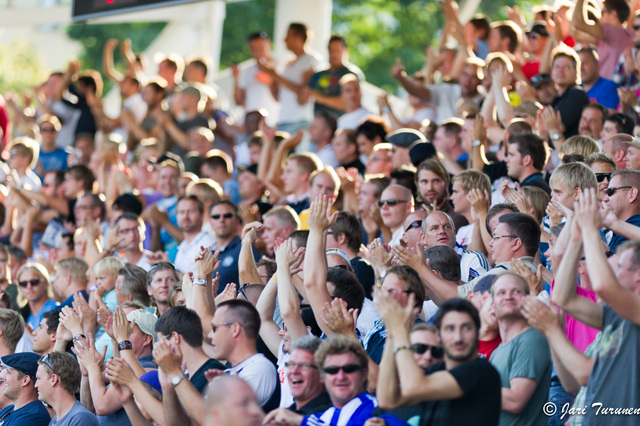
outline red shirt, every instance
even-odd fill
[[[478,352],[486,357],[487,360],[489,360],[492,353],[501,343],[501,339],[499,335],[495,338],[490,340],[479,340],[478,343],[479,345]]]

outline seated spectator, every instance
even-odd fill
[[[29,352],[3,356],[1,360],[3,369],[0,373],[0,377],[6,388],[4,394],[13,404],[0,413],[0,419],[4,425],[11,425],[28,424],[36,426],[44,426],[49,424],[51,418],[47,410],[38,399],[38,392],[35,386],[39,355]]]

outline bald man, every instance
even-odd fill
[[[205,399],[206,409],[205,426],[258,426],[262,424],[264,413],[259,404],[255,393],[251,387],[242,379],[236,376],[221,375],[213,379],[209,386],[209,390]]]
[[[382,192],[380,200],[378,203],[383,223],[392,231],[392,237],[388,244],[392,246],[400,244],[404,231],[403,226],[404,222],[408,215],[414,211],[414,200],[411,192],[407,187],[395,184],[390,185]]]

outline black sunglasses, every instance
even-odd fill
[[[33,287],[37,286],[41,283],[41,279],[35,278],[37,279],[33,279],[24,281],[19,281],[19,283],[18,283],[20,287],[25,288],[29,285],[30,285]]]
[[[406,228],[405,232],[407,232],[412,229],[417,228],[421,228],[423,220],[415,220]]]
[[[227,213],[223,214],[213,214],[212,213],[211,218],[215,220],[219,220],[221,217],[225,219],[230,219],[234,217],[234,214],[232,213]]]
[[[329,375],[333,375],[337,374],[341,370],[346,374],[353,373],[362,370],[361,366],[357,364],[347,364],[342,366],[328,366],[323,368],[324,372]]]
[[[611,173],[595,173],[597,180],[597,182],[601,183],[602,182],[606,179],[609,181],[610,181],[611,175]]]
[[[400,203],[404,203],[408,202],[407,200],[389,199],[385,200],[381,200],[377,203],[380,208],[381,208],[386,204],[391,207],[396,205]]]
[[[617,190],[624,189],[630,189],[634,187],[630,186],[620,186],[618,187],[611,187],[607,188],[605,192],[607,196],[612,197],[610,196],[614,195]]]
[[[412,351],[417,354],[421,355],[430,350],[432,358],[442,358],[444,355],[444,351],[442,347],[418,343],[411,345]]]

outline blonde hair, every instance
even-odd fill
[[[555,169],[550,178],[550,185],[557,183],[569,191],[573,191],[577,188],[598,188],[596,174],[585,164],[581,162],[574,162],[572,163],[564,164]]]
[[[534,186],[526,186],[521,188],[523,193],[526,198],[528,205],[533,208],[533,213],[531,213],[538,223],[542,223],[542,219],[546,214],[546,210],[547,206],[550,201],[550,197],[548,193],[542,189]]]
[[[593,154],[601,152],[601,150],[596,141],[592,138],[588,136],[575,135],[568,138],[561,146],[559,154],[560,158],[570,154],[576,154],[581,155],[586,158],[590,157]]]
[[[479,189],[484,192],[485,191],[491,194],[491,184],[490,180],[486,174],[482,172],[475,170],[468,169],[470,170],[465,170],[455,175],[452,180],[452,183],[459,182],[463,190],[467,192],[472,189]]]
[[[99,261],[93,266],[93,271],[95,275],[100,271],[104,271],[112,273],[115,276],[117,276],[119,271],[124,265],[123,261],[117,257],[113,256],[109,256],[104,258]]]

